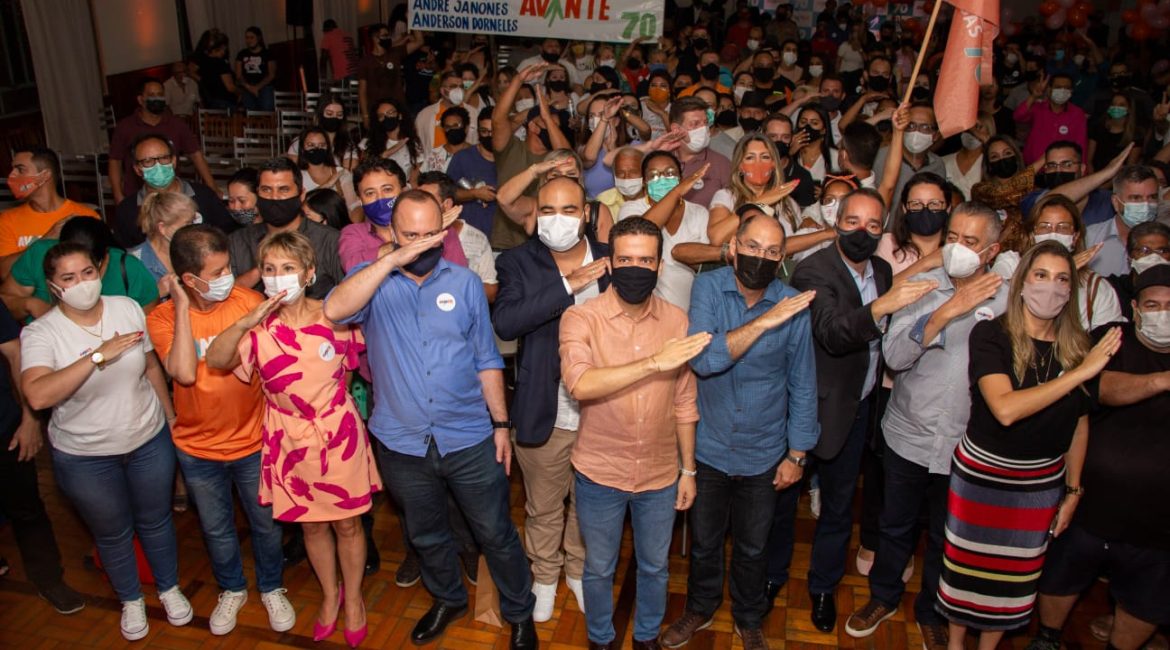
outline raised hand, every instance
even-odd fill
[[[651,360],[658,372],[671,371],[677,369],[696,356],[710,343],[711,334],[707,332],[700,332],[681,339],[671,339],[665,342],[660,350],[650,357]]]
[[[539,177],[555,169],[563,173],[567,171],[575,168],[575,160],[571,157],[566,157],[549,160],[546,160],[535,163],[529,168],[534,175]]]
[[[442,214],[442,228],[446,229],[460,217],[462,210],[462,205],[456,205]]]
[[[889,315],[917,301],[930,292],[937,288],[938,284],[934,281],[903,281],[893,285],[890,290],[872,303],[871,311],[878,318]]]
[[[1122,337],[1121,329],[1117,327],[1112,327],[1089,352],[1085,357],[1078,369],[1086,373],[1086,380],[1095,376],[1103,370],[1113,355],[1120,348]]]
[[[400,268],[414,261],[424,252],[441,244],[446,235],[447,230],[443,230],[433,235],[422,237],[412,242],[394,249],[386,254],[394,268]]]
[[[949,315],[953,318],[957,318],[974,310],[981,304],[994,296],[1003,282],[1003,277],[996,273],[985,273],[957,290],[953,296],[944,303],[944,307]]]
[[[909,105],[903,102],[894,112],[891,120],[895,131],[902,132],[906,130],[910,122]]]
[[[164,276],[160,281],[160,285],[164,286],[174,303],[176,313],[189,308],[190,300],[178,276],[173,273]],[[162,290],[159,294],[162,295]]]
[[[710,163],[706,163],[699,170],[683,179],[678,186],[680,189],[680,194],[685,194],[691,191],[701,180],[710,167]]]
[[[1081,252],[1074,255],[1074,259],[1075,265],[1078,270],[1084,268],[1092,261],[1103,246],[1104,242],[1099,243],[1094,245]]]
[[[784,323],[797,314],[807,309],[815,297],[816,291],[809,290],[795,296],[784,298],[757,319],[758,323],[768,329],[772,329]]]
[[[574,294],[578,293],[606,273],[609,269],[609,258],[606,257],[595,261],[576,269],[565,278]]]
[[[238,322],[246,329],[251,329],[255,327],[280,307],[281,301],[286,295],[288,291],[281,291],[276,295],[267,299],[255,307]]]
[[[141,342],[144,336],[144,331],[138,331],[120,335],[116,334],[111,338],[104,341],[95,351],[102,354],[104,359],[103,365],[113,362],[122,354]]]
[[[800,179],[794,179],[784,183],[777,187],[764,193],[757,197],[757,202],[767,205],[772,205],[781,201],[788,196],[800,185]]]

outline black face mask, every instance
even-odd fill
[[[1023,75],[1024,81],[1028,82],[1032,82],[1038,80],[1039,76],[1039,71],[1032,70],[1034,71],[1025,71]]]
[[[257,198],[257,207],[264,223],[276,228],[280,228],[288,225],[299,215],[301,208],[301,200],[299,196],[293,196],[285,199],[270,199],[261,197]]]
[[[850,231],[844,231],[837,229],[839,247],[845,257],[855,263],[863,262],[873,256],[881,239],[881,235],[873,235],[863,228]]]
[[[727,109],[720,111],[716,114],[715,121],[716,125],[726,128],[734,127],[737,123],[737,117],[734,110]]]
[[[869,90],[876,92],[884,92],[890,87],[890,81],[889,77],[881,76],[873,76],[868,78],[867,85]]]
[[[922,236],[930,236],[935,235],[941,231],[948,217],[947,210],[933,210],[925,209],[905,212],[904,217],[911,233]]]
[[[628,69],[633,70],[639,70],[642,66],[642,60],[635,58],[631,58],[627,60],[627,65]]]
[[[614,268],[611,274],[611,283],[617,292],[619,297],[626,303],[636,305],[644,303],[651,295],[656,286],[658,275],[657,271],[639,266],[624,266]]]
[[[595,82],[590,85],[589,90],[590,94],[596,94],[608,90],[608,85],[604,83]]]
[[[322,165],[330,163],[331,153],[327,148],[315,148],[313,149],[307,149],[304,151],[304,155],[307,161],[313,165]]]
[[[917,102],[922,102],[929,101],[931,97],[931,92],[929,89],[922,87],[914,87],[911,92],[911,100]]]
[[[700,51],[705,50],[709,47],[710,43],[708,39],[704,38],[697,38],[692,41],[693,46],[696,51]]]
[[[544,83],[550,92],[567,92],[569,88],[568,82],[564,80],[551,80]]]
[[[1122,89],[1128,87],[1131,81],[1131,76],[1127,74],[1123,74],[1110,77],[1111,86],[1116,89]]]
[[[466,141],[467,135],[467,130],[461,127],[460,128],[446,129],[444,131],[448,143],[457,146],[462,144]]]
[[[842,102],[840,98],[833,96],[823,96],[818,100],[821,106],[831,113],[839,110]]]
[[[320,124],[321,128],[328,132],[333,133],[337,132],[340,128],[342,123],[342,118],[336,117],[322,117],[320,120]]]
[[[1060,171],[1056,172],[1045,172],[1037,173],[1035,177],[1035,186],[1044,189],[1052,189],[1072,181],[1076,179],[1076,173],[1071,171],[1065,172]]]
[[[752,256],[741,253],[737,253],[735,257],[734,270],[736,277],[745,288],[752,290],[764,289],[776,278],[776,274],[780,264],[780,260],[772,260],[762,257]]]
[[[382,38],[378,40],[379,45],[384,49],[389,49],[392,44],[392,38]]]
[[[1015,155],[1004,158],[988,163],[988,172],[996,178],[1005,179],[1009,178],[1016,174],[1019,170],[1018,160]]]
[[[773,67],[762,66],[752,68],[753,77],[759,82],[766,83],[771,82],[774,77],[775,72]]]
[[[400,123],[400,118],[396,116],[394,117],[388,117],[380,119],[380,125],[383,131],[387,133],[391,132],[398,128]]]
[[[433,270],[442,256],[443,246],[441,243],[439,246],[427,250],[422,253],[413,262],[403,265],[403,270],[415,276],[425,276]]]
[[[790,143],[782,141],[774,141],[774,145],[776,149],[778,154],[781,158],[785,158],[789,156],[790,150]]]
[[[719,78],[720,70],[719,66],[714,63],[705,64],[700,71],[701,77],[709,81],[714,81]]]
[[[541,130],[537,137],[542,144],[546,150],[551,151],[553,147],[550,134],[547,130]]]
[[[762,120],[750,117],[739,117],[739,123],[745,133],[753,132],[759,130],[762,124]]]
[[[558,53],[554,53],[546,52],[542,51],[540,55],[543,60],[549,63],[556,63],[560,59],[560,55]]]
[[[156,115],[160,115],[164,113],[167,106],[165,98],[147,98],[144,102],[146,110],[152,114]]]
[[[817,129],[807,124],[799,129],[808,134],[809,141],[810,143],[818,141],[823,137],[823,131]]]

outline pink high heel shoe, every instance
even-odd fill
[[[337,626],[337,622],[340,616],[342,606],[344,605],[344,590],[343,585],[339,585],[339,600],[337,610],[337,614],[331,624],[327,625],[323,625],[315,620],[313,630],[313,641],[319,642],[331,636],[335,631]]]
[[[343,629],[343,637],[350,648],[357,648],[366,637],[368,633],[368,620],[357,630],[350,630],[347,628]],[[363,602],[363,615],[365,611]]]

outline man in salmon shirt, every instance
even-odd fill
[[[170,253],[174,275],[166,277],[172,299],[151,312],[147,320],[148,331],[169,375],[174,379],[175,420],[170,423],[178,460],[199,516],[213,572],[222,593],[208,623],[212,634],[225,635],[235,627],[237,616],[248,596],[236,526],[232,491],[234,484],[250,526],[258,589],[272,629],[281,633],[294,627],[296,614],[286,597],[282,581],[282,534],[269,506],[260,506],[258,498],[261,462],[261,432],[264,404],[258,378],[245,385],[230,372],[209,369],[203,357],[214,338],[265,300],[260,294],[235,284],[231,270],[226,234],[210,225],[189,225],[176,232],[171,242]]]

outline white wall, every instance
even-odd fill
[[[180,58],[181,52],[175,2],[168,0],[98,0],[90,3],[96,23],[105,74],[111,75],[172,62]]]

